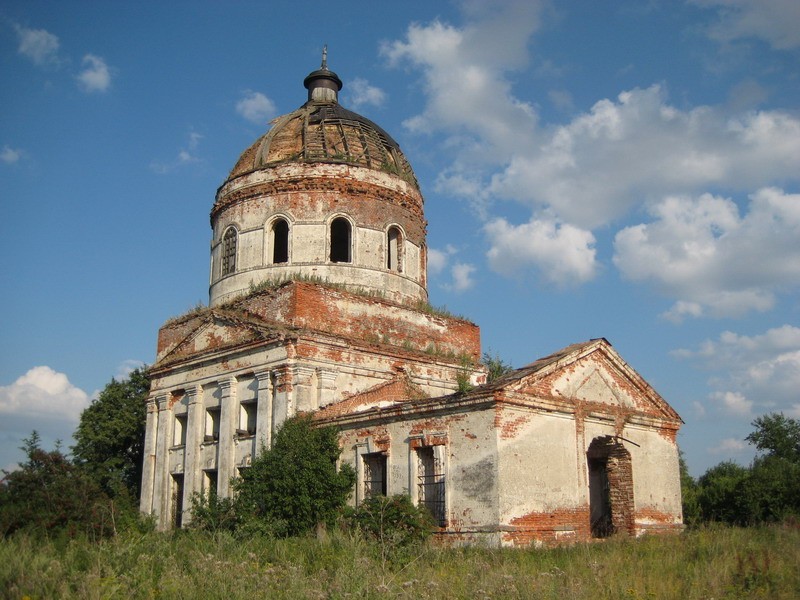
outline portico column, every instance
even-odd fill
[[[273,410],[272,394],[273,394],[270,371],[261,371],[254,374],[258,381],[257,402],[256,433],[256,446],[254,450],[256,456],[261,451],[262,446],[267,449],[271,447],[272,432]]]
[[[234,477],[235,449],[234,443],[239,412],[239,407],[236,394],[236,379],[232,377],[218,381],[221,394],[220,403],[220,426],[218,450],[218,475],[217,488],[219,497],[226,498],[230,496],[230,479]]]
[[[156,451],[157,430],[159,425],[158,416],[158,410],[156,398],[152,396],[146,399],[146,427],[144,444],[142,474],[142,481],[140,503],[140,511],[146,514],[153,514],[153,508]]]
[[[169,488],[169,458],[168,454],[169,440],[169,430],[172,423],[170,419],[169,398],[167,394],[157,396],[156,400],[158,407],[158,419],[154,487],[154,507],[157,518],[158,528],[163,530],[169,528],[170,497]]]
[[[190,508],[193,494],[202,490],[202,474],[200,463],[200,447],[205,417],[202,399],[202,386],[192,386],[185,390],[188,408],[185,439],[184,478],[184,489],[183,504],[185,516],[182,523],[189,523],[191,518]]]

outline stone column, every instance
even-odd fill
[[[185,390],[188,405],[184,455],[184,491],[183,504],[185,517],[182,522],[189,523],[191,511],[187,510],[191,507],[191,501],[193,493],[202,491],[202,468],[200,462],[200,444],[202,440],[205,421],[205,413],[202,398],[202,386],[193,386]]]
[[[292,389],[296,411],[301,412],[312,412],[318,408],[317,401],[317,391],[313,384],[314,369],[306,366],[295,365],[291,367],[292,373]]]
[[[332,403],[336,400],[335,394],[336,390],[335,382],[338,375],[336,371],[321,369],[317,369],[318,387],[318,408],[322,408]]]
[[[292,395],[293,366],[284,365],[273,370],[273,403],[272,432],[278,429],[287,418],[294,415],[295,411],[293,406]]]
[[[256,444],[254,457],[261,451],[262,446],[267,449],[271,447],[273,416],[273,406],[272,397],[273,391],[270,371],[261,371],[253,374],[258,380],[257,403]]]
[[[230,497],[230,479],[235,476],[235,437],[240,407],[239,406],[236,391],[236,379],[232,377],[219,381],[219,388],[221,393],[220,404],[220,432],[218,446],[217,461],[218,479],[217,486],[218,496],[222,498]]]
[[[169,460],[168,449],[170,442],[169,430],[172,423],[170,418],[169,395],[159,395],[156,399],[158,407],[158,420],[154,485],[154,511],[157,516],[158,528],[162,530],[168,529],[170,525],[170,507]]]
[[[158,410],[156,398],[151,396],[146,401],[146,428],[143,453],[142,482],[140,502],[140,511],[146,514],[152,514],[154,507],[153,503],[154,495],[156,448],[157,433],[159,424],[158,419]]]

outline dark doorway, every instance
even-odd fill
[[[587,461],[589,480],[589,500],[591,537],[604,538],[616,533],[623,533],[631,535],[635,533],[632,465],[630,453],[615,436],[596,437],[591,443],[587,452]]]

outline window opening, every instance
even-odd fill
[[[221,269],[221,275],[227,275],[235,272],[236,268],[237,233],[235,228],[231,227],[225,233],[223,237],[223,243]]]
[[[219,441],[220,431],[220,407],[214,407],[212,408],[208,408],[206,412],[206,422],[205,437],[204,441],[209,442]]]
[[[395,271],[402,272],[402,234],[398,227],[392,227],[388,230],[387,237],[387,268]]]
[[[349,221],[342,217],[338,217],[332,221],[330,231],[330,258],[331,262],[342,262],[349,263],[352,261],[351,252],[351,226]]]
[[[272,260],[273,264],[288,263],[288,257],[289,225],[285,219],[276,219],[272,226],[273,255]]]
[[[442,461],[436,457],[433,446],[417,448],[418,466],[418,502],[428,508],[440,528],[446,526],[445,511],[445,479]]]
[[[363,455],[364,471],[364,498],[381,495],[385,496],[387,493],[387,456],[383,453],[372,453]]]
[[[216,469],[210,469],[204,471],[203,491],[205,495],[209,497],[217,495],[218,473]]]
[[[257,401],[253,400],[241,402],[239,427],[237,430],[237,434],[242,437],[254,436],[256,432],[257,416]]]
[[[176,446],[185,446],[186,442],[187,422],[187,414],[175,415],[175,428],[173,440],[173,444]]]
[[[184,474],[173,474],[172,477],[173,481],[172,496],[172,521],[174,528],[181,528],[182,524],[183,508],[184,482]]]

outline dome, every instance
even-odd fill
[[[367,118],[344,108],[338,102],[338,91],[343,87],[338,76],[324,66],[307,76],[304,83],[309,90],[309,100],[300,108],[273,121],[273,127],[242,154],[229,175],[228,180],[258,170],[289,162],[304,163],[336,163],[364,167],[395,174],[418,189],[418,183],[409,163],[395,140],[380,127]]]
[[[327,68],[325,53],[321,67],[304,78],[309,98],[300,108],[275,120],[272,128],[243,152],[217,194],[211,213],[212,236],[209,299],[213,307],[256,290],[260,285],[273,285],[291,279],[325,282],[399,303],[414,304],[427,301],[427,256],[424,202],[415,175],[396,141],[377,124],[339,105],[337,96],[343,85],[338,76]]]

